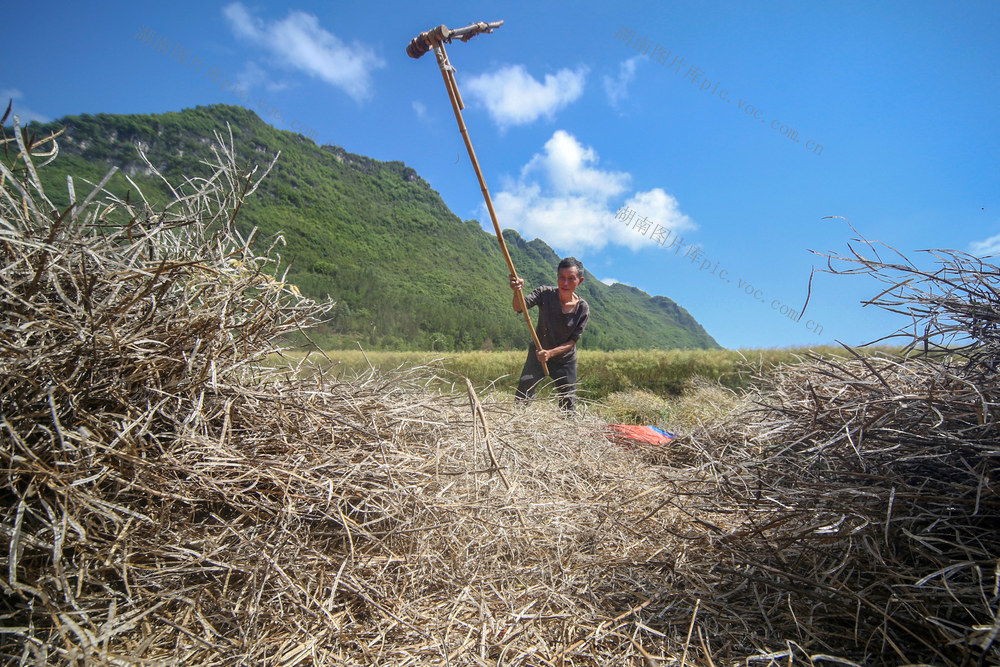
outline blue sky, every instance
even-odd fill
[[[1000,4],[993,2],[712,2],[434,2],[54,2],[42,0],[5,8],[6,42],[0,92],[24,121],[85,113],[158,113],[214,103],[244,104],[273,125],[382,160],[400,160],[417,169],[460,218],[478,218],[492,230],[433,55],[413,61],[403,50],[413,36],[440,24],[459,27],[474,21],[506,21],[497,32],[447,47],[466,106],[465,119],[503,227],[546,240],[561,255],[577,255],[598,280],[619,281],[678,301],[725,347],[746,348],[868,342],[905,323],[859,304],[882,289],[871,279],[815,274],[808,309],[798,322],[793,316],[805,302],[811,269],[825,263],[809,250],[845,252],[854,234],[840,216],[867,238],[889,244],[920,263],[919,249],[948,248],[988,255],[1000,252]]]

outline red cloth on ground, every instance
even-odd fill
[[[670,443],[673,439],[659,430],[650,426],[619,424],[608,424],[609,437],[620,444],[627,445],[633,443],[639,443],[657,445],[662,445]]]

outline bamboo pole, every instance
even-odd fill
[[[433,47],[455,115],[462,136],[481,188],[482,193],[502,252],[512,278],[517,280],[518,276],[506,245],[488,189],[481,170],[461,112],[465,108],[454,77],[454,69],[450,64],[442,41],[433,38]],[[521,288],[515,288],[515,295],[537,350],[543,349],[530,317]],[[547,364],[541,360],[541,365],[545,374],[549,375]]]

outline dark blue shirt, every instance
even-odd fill
[[[571,341],[578,342],[589,318],[589,305],[580,297],[572,312],[563,314],[558,288],[553,286],[542,286],[537,288],[524,298],[528,308],[538,305],[539,309],[536,332],[544,349],[551,349]],[[552,359],[562,363],[576,360],[576,345],[570,351]]]

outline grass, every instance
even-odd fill
[[[765,377],[778,367],[800,361],[810,352],[826,358],[847,358],[852,356],[841,347],[826,346],[815,348],[785,348],[726,350],[665,350],[579,351],[579,394],[583,410],[595,410],[608,421],[659,425],[669,430],[683,432],[724,415],[757,378]],[[306,353],[292,350],[285,353],[289,360],[320,369],[339,378],[350,378],[365,373],[372,367],[385,371],[430,364],[445,385],[454,382],[458,391],[465,392],[464,376],[484,393],[512,394],[526,355],[526,351],[460,352],[363,351],[358,349]],[[872,348],[868,353],[895,354],[896,348]],[[539,397],[549,396],[550,392],[542,388]]]
[[[850,358],[850,354],[841,347],[825,346],[814,348],[785,348],[726,350],[663,350],[579,351],[580,396],[596,401],[614,393],[641,390],[664,397],[680,395],[694,378],[700,378],[734,390],[747,388],[756,376],[765,375],[775,368],[802,360],[810,352],[828,358]],[[306,353],[294,350],[285,353],[293,362],[303,360],[339,377],[348,377],[368,370],[370,366],[384,370],[430,364],[439,369],[443,376],[467,377],[478,387],[512,391],[526,355],[526,351],[459,352],[364,351],[357,349]],[[894,353],[896,348],[873,348],[873,352]]]

